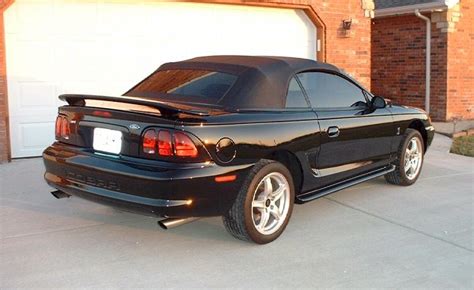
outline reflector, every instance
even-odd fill
[[[220,183],[221,182],[230,182],[236,180],[236,175],[228,175],[226,176],[221,176],[215,177],[215,181]]]

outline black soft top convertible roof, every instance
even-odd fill
[[[287,91],[290,80],[295,74],[303,71],[316,70],[322,70],[337,73],[344,73],[336,67],[332,65],[308,59],[285,57],[261,56],[207,56],[194,58],[188,60],[163,64],[157,71],[173,70],[180,69],[193,69],[208,70],[229,73],[238,76],[236,82],[226,94],[219,102],[221,106],[234,109],[249,108],[284,108],[286,100]]]

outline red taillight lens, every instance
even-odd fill
[[[142,145],[143,147],[143,152],[149,154],[155,154],[156,152],[156,140],[157,138],[156,131],[152,129],[146,131],[143,137]]]
[[[55,128],[55,135],[57,139],[61,136],[61,125],[63,117],[62,116],[58,116],[56,119]]]
[[[173,154],[172,141],[170,132],[165,130],[160,130],[158,136],[158,154],[162,156],[172,156]]]
[[[180,132],[176,132],[172,135],[174,136],[174,140],[175,150],[176,156],[183,157],[195,157],[198,155],[198,151],[193,141],[185,134]]]
[[[181,157],[194,158],[198,157],[198,150],[195,144],[189,136],[182,132],[177,132],[169,130],[148,129],[144,134],[142,138],[142,142],[143,152],[147,154],[155,154],[164,157]]]
[[[68,119],[67,121],[66,117],[64,117],[62,118],[61,127],[61,137],[67,139],[69,139],[70,133],[70,129]]]
[[[66,117],[61,115],[57,117],[55,125],[55,134],[57,139],[61,138],[68,139],[69,139],[70,135],[70,126],[68,121]]]

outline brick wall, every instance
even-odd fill
[[[215,1],[211,0],[195,1],[189,2],[198,2],[232,4],[250,5],[276,7],[304,9],[310,18],[317,26],[319,36],[326,35],[321,41],[325,52],[317,54],[320,60],[325,60],[342,68],[359,80],[365,86],[370,89],[371,82],[370,59],[371,31],[370,18],[373,14],[373,0],[285,0],[275,1],[219,0]],[[8,116],[5,68],[3,26],[3,11],[14,1],[10,0],[0,0],[2,19],[0,26],[0,109],[0,163],[8,160],[9,143],[8,136]],[[342,20],[352,20],[352,28],[348,32],[342,29]]]
[[[439,121],[449,121],[454,118],[461,119],[474,119],[474,54],[472,48],[474,44],[474,0],[461,0],[460,4],[447,11],[426,15],[432,18],[431,88],[430,109],[430,114],[433,119]],[[380,18],[372,21],[372,92],[390,98],[399,103],[424,108],[425,82],[425,22],[413,15],[397,16]]]
[[[425,68],[426,38],[426,25],[424,21],[413,15],[400,16],[380,18],[372,20],[372,91],[376,94],[392,99],[396,103],[424,108],[425,96]],[[432,26],[431,81],[430,115],[435,120],[442,120],[446,119],[447,69],[447,34],[442,32],[434,25]]]
[[[448,76],[447,84],[448,90],[447,101],[447,119],[474,119],[474,26],[474,0],[461,0],[458,10],[460,14],[451,17],[457,17],[458,21],[453,26],[453,32],[448,33]]]
[[[312,1],[314,8],[318,13],[326,25],[326,61],[342,68],[351,74],[369,89],[371,85],[371,73],[370,69],[371,65],[371,19],[366,15],[361,7],[361,1],[347,0],[329,0],[324,1]],[[349,32],[345,33],[342,28],[342,19],[352,19],[352,26]]]
[[[381,19],[373,19],[372,29],[374,37],[372,39],[372,91],[377,94],[391,99],[395,102],[402,102],[410,104],[417,107],[423,107],[424,101],[424,92],[425,88],[422,81],[425,73],[424,59],[425,41],[425,28],[422,22],[413,16],[404,16],[402,17],[393,17]]]

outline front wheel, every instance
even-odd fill
[[[392,184],[407,186],[416,182],[420,174],[423,163],[424,151],[424,145],[422,137],[418,130],[411,129],[407,129],[403,140],[398,152],[395,170],[385,175],[386,181]]]
[[[294,201],[294,186],[292,176],[286,167],[280,163],[270,160],[262,160],[254,166],[241,189],[232,207],[223,218],[224,224],[228,232],[238,239],[250,241],[260,244],[268,243],[279,237],[284,230],[288,223],[292,212]]]

